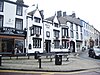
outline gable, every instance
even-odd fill
[[[34,17],[42,18],[38,9],[37,8],[34,14]]]
[[[54,19],[54,23],[59,23],[58,18],[57,20],[57,16],[55,16]]]

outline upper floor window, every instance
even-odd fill
[[[60,48],[60,41],[58,40],[54,40],[54,48]]]
[[[62,40],[62,48],[68,48],[69,46],[69,42],[66,40]]]
[[[23,20],[21,19],[16,18],[15,25],[16,29],[21,30],[23,30]]]
[[[23,12],[23,7],[19,5],[17,5],[16,15],[22,16]]]
[[[38,23],[40,23],[40,21],[41,19],[37,17],[34,17],[34,21]]]
[[[60,38],[59,37],[59,32],[61,31],[57,30],[54,30],[54,37]]]
[[[82,27],[80,27],[80,32],[82,32]]]
[[[70,31],[70,34],[71,38],[74,38],[74,32],[72,31]]]
[[[58,23],[54,23],[54,27],[58,27],[59,26]]]
[[[50,32],[48,30],[46,33],[47,38],[48,37],[50,37]]]
[[[76,32],[76,39],[79,39],[78,32]]]
[[[0,1],[0,12],[3,12],[3,8],[4,2]]]
[[[3,27],[3,16],[0,15],[0,27]]]
[[[42,27],[38,26],[33,26],[31,29],[31,35],[35,35],[35,34],[39,36],[40,34],[41,36],[41,31]]]
[[[80,34],[81,37],[81,41],[83,38],[83,34],[81,32],[81,36]]]
[[[78,31],[78,25],[76,25],[76,31]]]
[[[68,38],[68,28],[62,28],[62,37],[67,36]]]
[[[73,30],[73,23],[71,23],[70,26],[70,30]]]

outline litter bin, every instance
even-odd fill
[[[35,51],[35,53],[34,58],[37,59],[38,59],[39,55],[38,57],[39,51]]]
[[[0,55],[0,67],[2,63],[2,55]]]
[[[62,65],[62,55],[55,55],[55,65]]]

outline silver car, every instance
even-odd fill
[[[92,47],[94,48],[90,48],[88,52],[90,58],[91,57],[96,58],[100,58],[100,48],[98,47]]]

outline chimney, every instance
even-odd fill
[[[72,17],[76,17],[76,15],[74,11],[72,14]]]
[[[63,12],[63,17],[65,17],[66,16],[66,12]]]
[[[24,4],[24,1],[22,0],[17,0],[16,3]]]
[[[62,11],[57,11],[57,16],[58,18],[62,16]]]

